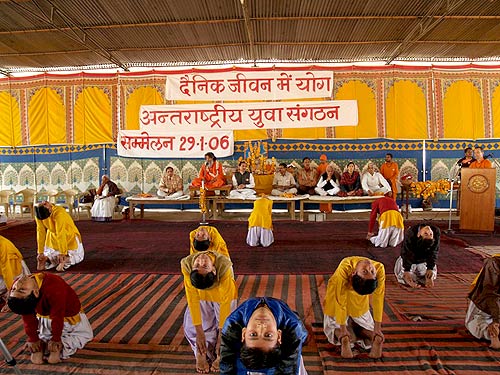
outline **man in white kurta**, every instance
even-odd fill
[[[377,195],[384,195],[391,191],[391,187],[387,181],[379,172],[375,171],[375,168],[372,162],[368,162],[367,171],[363,175],[361,182],[364,193],[370,196]]]
[[[115,183],[111,181],[107,175],[102,175],[102,182],[96,193],[95,201],[91,209],[91,216],[93,221],[98,221],[103,222],[112,221],[113,214],[116,204],[116,198],[115,196],[120,194],[120,190]]]
[[[254,189],[255,185],[255,181],[252,173],[247,170],[247,165],[246,161],[242,160],[239,164],[238,169],[232,176],[232,180],[233,190],[231,190],[230,195],[231,198],[244,199],[255,198],[256,191]]]

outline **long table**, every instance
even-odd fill
[[[226,198],[219,199],[213,200],[214,207],[213,208],[213,218],[216,220],[218,213],[222,216],[224,211],[224,207],[226,203],[244,204],[253,204],[256,199],[248,199]],[[291,220],[296,220],[295,209],[295,201],[301,201],[307,199],[307,196],[298,196],[291,198],[284,198],[280,197],[268,196],[269,199],[276,203],[286,203],[288,212]]]
[[[304,204],[308,203],[325,204],[354,204],[371,203],[377,199],[383,196],[366,196],[344,197],[331,197],[315,196],[311,196],[307,199],[300,200],[300,215],[299,217],[300,221],[304,221]]]
[[[134,213],[136,206],[140,206],[140,219],[144,218],[144,205],[175,205],[192,204],[199,205],[199,198],[181,199],[168,199],[157,197],[127,197],[126,200],[129,204],[130,212],[130,217],[134,219]],[[210,212],[211,204],[211,197],[207,197],[207,208]]]

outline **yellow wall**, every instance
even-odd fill
[[[492,108],[493,128],[493,132],[492,136],[495,138],[500,138],[500,85],[496,87],[492,96]]]
[[[45,87],[36,91],[29,103],[28,108],[29,141],[31,145],[48,144],[63,144],[67,143],[66,130],[66,123],[65,108],[63,104],[63,98],[54,89]]]
[[[427,127],[427,116],[425,94],[421,88],[414,82],[407,80],[401,80],[395,82],[389,90],[386,99],[386,137],[396,139],[425,139],[429,138]]]
[[[152,87],[139,87],[130,94],[127,99],[126,104],[126,108],[125,112],[126,114],[125,125],[124,130],[139,130],[140,128],[139,117],[140,105],[158,105],[165,104],[160,93],[156,88]]]
[[[451,84],[445,93],[443,103],[444,125],[444,138],[474,139],[485,138],[482,101],[480,93],[473,83],[468,81],[458,81]]]
[[[0,145],[22,146],[21,129],[21,121],[20,117],[19,104],[14,97],[13,97],[6,91],[0,93]]]
[[[358,117],[359,119],[358,126],[345,126],[335,127],[335,138],[352,138],[356,139],[361,138],[373,138],[378,137],[376,113],[376,104],[375,95],[372,89],[365,83],[358,80],[350,81],[340,87],[334,100],[350,100],[354,99],[358,101]]]
[[[109,98],[102,89],[95,87],[86,87],[77,97],[74,110],[74,139],[73,143],[78,144],[108,143],[113,141],[112,134],[112,122],[111,103]]]

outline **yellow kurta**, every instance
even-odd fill
[[[222,328],[225,321],[231,312],[231,302],[237,299],[237,287],[233,275],[232,268],[232,264],[228,257],[212,251],[206,251],[192,254],[181,260],[181,268],[184,280],[185,293],[193,324],[194,325],[200,325],[202,321],[200,306],[200,301],[205,301],[220,303],[220,308],[219,327]],[[190,274],[192,270],[192,263],[199,255],[207,253],[214,260],[216,271],[216,280],[213,286],[210,288],[202,290],[195,288],[191,283],[190,278]]]
[[[190,254],[194,254],[198,252],[194,247],[193,242],[195,235],[199,228],[203,228],[206,229],[210,237],[210,245],[208,250],[216,252],[226,256],[230,258],[228,249],[226,243],[216,228],[211,226],[200,226],[200,227],[190,232]]]
[[[37,248],[38,254],[44,254],[44,245],[59,252],[63,255],[67,255],[69,250],[76,250],[78,246],[75,237],[77,237],[82,242],[81,236],[70,215],[66,212],[65,208],[58,206],[52,206],[52,213],[47,219],[41,220],[36,218],[37,230]]]
[[[13,283],[14,278],[18,276],[22,273],[22,266],[21,262],[23,259],[22,255],[12,242],[6,238],[0,235],[0,271],[7,289],[10,289]]]
[[[364,257],[355,256],[345,258],[342,260],[335,272],[330,278],[328,282],[327,291],[324,303],[324,314],[334,318],[338,325],[345,325],[347,321],[348,317],[359,317],[369,311],[370,295],[361,295],[354,291],[351,282],[351,277],[359,261],[369,259]],[[375,267],[377,274],[378,286],[372,295],[373,318],[377,322],[382,322],[385,288],[385,269],[382,263],[371,260]]]
[[[264,229],[272,229],[272,211],[273,201],[267,198],[262,198],[258,199],[254,202],[254,206],[250,216],[248,220],[249,228],[254,227],[260,227]]]

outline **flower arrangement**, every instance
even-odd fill
[[[449,191],[450,187],[450,181],[443,179],[435,181],[411,182],[409,186],[410,186],[410,191],[417,197],[421,197],[425,200],[428,200],[430,198],[434,198],[436,193],[441,193],[445,194]]]
[[[250,172],[260,175],[270,175],[275,173],[276,169],[276,159],[273,157],[270,159],[262,153],[263,146],[261,141],[257,141],[254,146],[253,142],[249,142],[244,154],[247,155],[246,159],[242,157],[238,158],[238,163],[243,160],[246,160]]]

